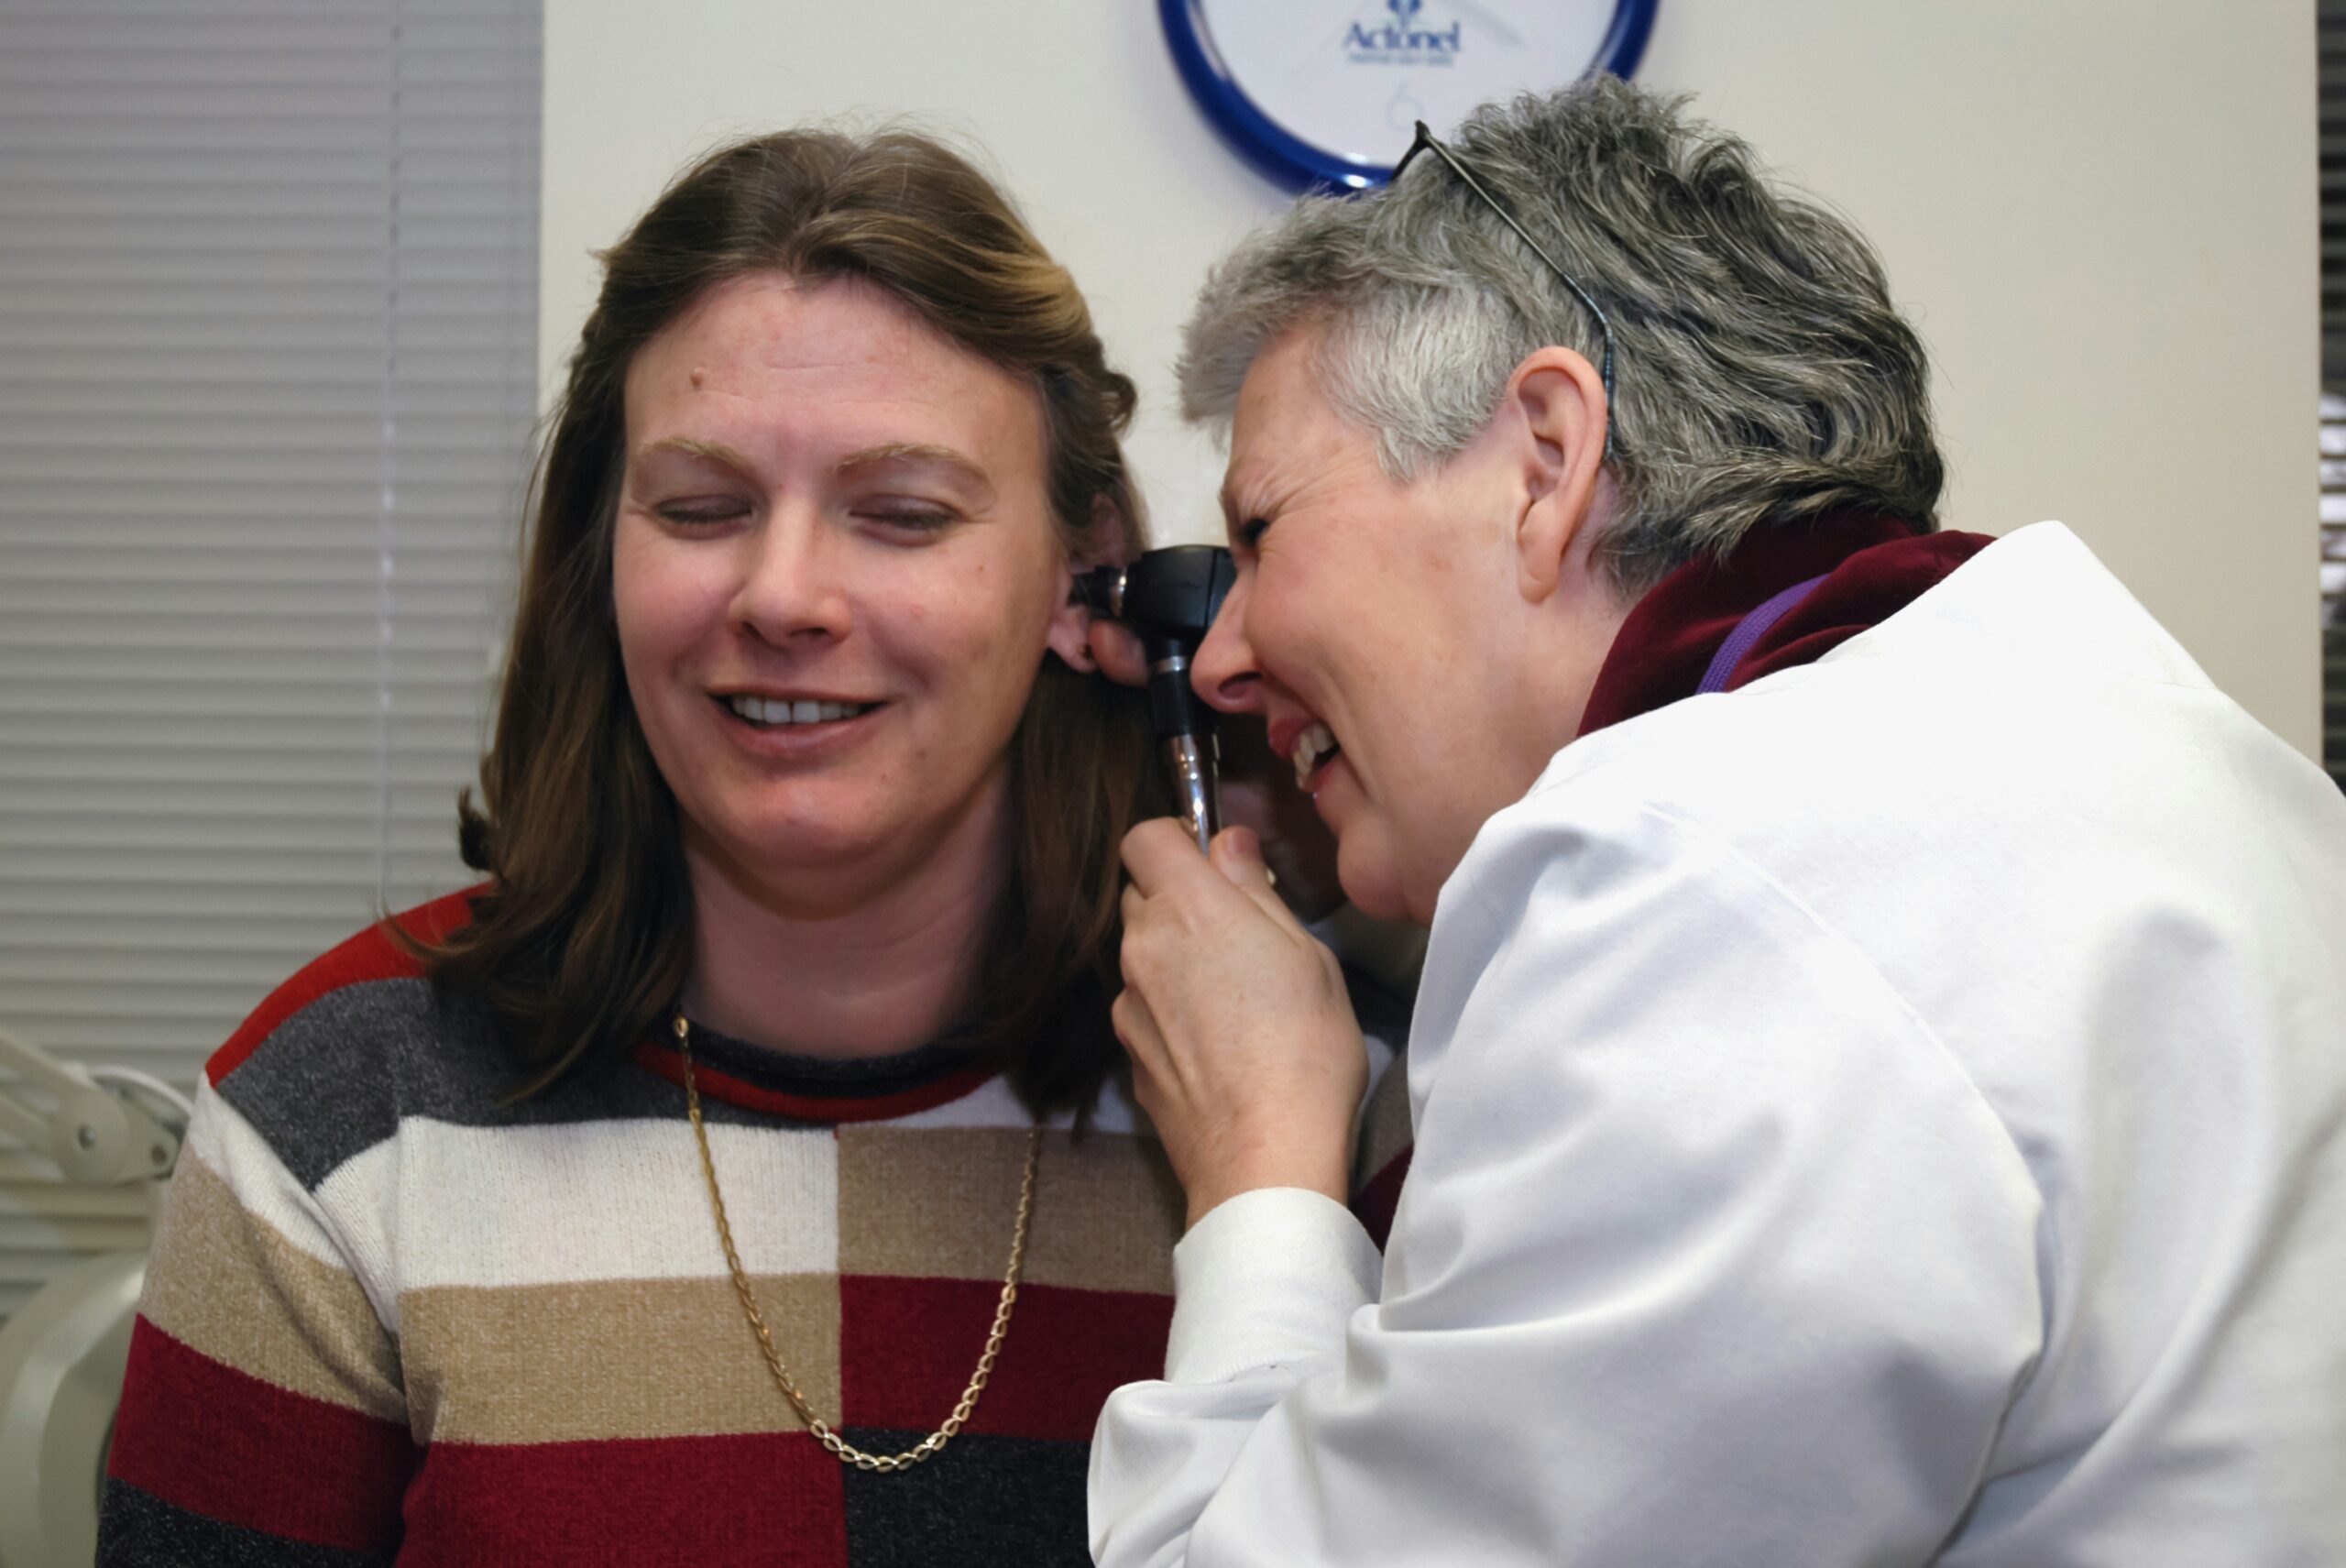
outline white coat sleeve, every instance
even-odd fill
[[[1749,861],[1700,827],[1630,803],[1563,820],[1520,808],[1494,819],[1445,893],[1412,1044],[1416,1149],[1378,1284],[1365,1277],[1365,1239],[1335,1205],[1292,1191],[1251,1194],[1214,1211],[1177,1252],[1177,1321],[1167,1378],[1116,1392],[1099,1423],[1091,1475],[1091,1545],[1102,1568],[1423,1564],[1885,1565],[1927,1563],[1976,1492],[1999,1424],[2041,1344],[2039,1197],[2009,1135],[1966,1075],[1855,944],[1820,923]]]

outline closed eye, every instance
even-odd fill
[[[737,521],[749,514],[750,507],[740,500],[712,498],[705,499],[687,499],[663,503],[653,509],[657,516],[671,524],[685,527],[710,526]]]
[[[960,521],[959,514],[950,510],[914,504],[868,504],[858,509],[855,515],[884,526],[926,534],[940,532]]]
[[[1255,549],[1270,526],[1270,521],[1267,518],[1256,517],[1248,520],[1235,531],[1234,542],[1242,548],[1250,551]]]

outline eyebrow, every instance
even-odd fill
[[[943,468],[990,504],[996,492],[982,468],[975,462],[951,447],[916,443],[890,443],[849,454],[834,466],[834,474],[844,477],[860,471],[896,464],[929,466]],[[724,444],[678,436],[650,443],[635,452],[634,461],[664,453],[673,453],[748,472],[752,466],[747,458]]]
[[[944,468],[955,478],[991,499],[995,491],[981,466],[953,448],[933,444],[895,443],[868,448],[844,456],[835,466],[834,473],[844,476],[865,469],[900,464]]]
[[[1266,509],[1259,505],[1249,507],[1241,505],[1242,488],[1227,478],[1216,495],[1222,513],[1225,533],[1234,543],[1241,530]],[[1258,480],[1251,487],[1256,493],[1255,499],[1260,500],[1260,485]]]
[[[747,471],[751,466],[746,458],[723,444],[706,442],[685,437],[669,437],[647,444],[633,454],[636,460],[664,453],[674,453]]]

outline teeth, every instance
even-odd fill
[[[733,711],[750,722],[771,726],[835,721],[867,712],[872,705],[808,700],[788,701],[763,699],[751,695],[737,695],[727,699]]]
[[[1309,790],[1310,778],[1321,759],[1338,749],[1332,733],[1325,724],[1315,722],[1298,738],[1292,753],[1297,783],[1299,789]]]

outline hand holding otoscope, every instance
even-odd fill
[[[1202,851],[1220,828],[1213,711],[1197,696],[1190,683],[1190,665],[1235,577],[1230,552],[1218,546],[1181,545],[1146,552],[1126,565],[1106,565],[1076,576],[1076,598],[1094,613],[1125,625],[1139,637],[1147,666],[1146,686],[1154,728],[1180,811]]]
[[[1191,1224],[1226,1198],[1260,1187],[1296,1187],[1346,1201],[1355,1112],[1367,1087],[1367,1058],[1341,963],[1281,892],[1269,864],[1270,844],[1230,834],[1218,859],[1211,847],[1220,825],[1214,714],[1190,685],[1190,666],[1236,576],[1229,553],[1208,545],[1146,552],[1128,565],[1080,575],[1077,601],[1135,633],[1144,652],[1152,718],[1190,837],[1206,858],[1196,863],[1154,822],[1135,827],[1120,848],[1128,878],[1120,903],[1124,925],[1119,959],[1125,984],[1112,1011],[1115,1030],[1134,1063],[1134,1090],[1187,1193]],[[1111,678],[1129,681],[1137,672],[1120,655]],[[1204,1063],[1202,1073],[1176,1068],[1175,1061]],[[1211,911],[1204,929],[1192,924],[1200,911]]]

